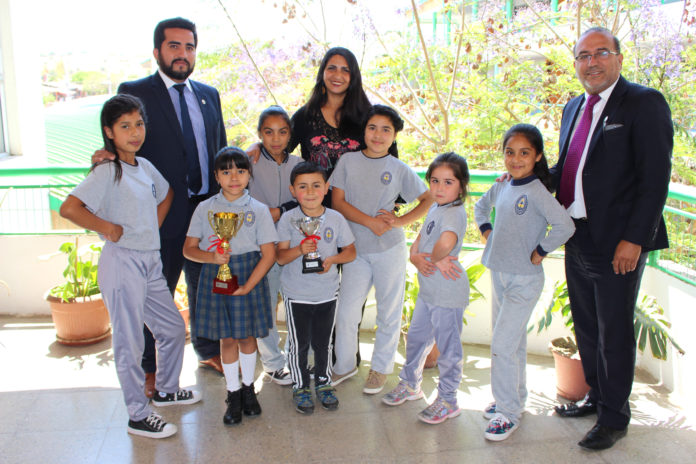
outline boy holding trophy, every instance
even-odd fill
[[[310,415],[314,409],[307,366],[307,356],[310,343],[314,352],[315,370],[315,392],[320,403],[326,410],[336,410],[339,404],[332,386],[330,369],[331,347],[330,341],[334,323],[339,283],[338,268],[333,265],[351,262],[356,256],[353,235],[344,217],[336,211],[323,206],[322,202],[329,189],[326,171],[313,163],[303,162],[292,168],[290,191],[300,205],[288,211],[281,216],[277,226],[279,239],[277,254],[278,263],[283,266],[281,277],[281,290],[285,303],[289,343],[288,362],[293,382],[293,401],[298,412]]]

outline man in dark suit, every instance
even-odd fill
[[[576,225],[576,232],[566,245],[565,267],[575,331],[589,392],[581,402],[556,406],[556,412],[563,417],[576,417],[597,413],[597,423],[578,444],[587,449],[606,449],[625,435],[630,419],[629,400],[634,374],[636,344],[633,327],[633,315],[648,251],[669,247],[662,212],[667,196],[670,177],[673,130],[670,110],[662,94],[655,90],[629,82],[620,75],[623,60],[618,39],[606,28],[592,28],[581,35],[574,49],[576,75],[587,93],[571,100],[564,108],[559,143],[559,162],[552,170],[560,201],[566,206]]]
[[[160,231],[163,272],[172,293],[176,287],[183,265],[188,291],[191,328],[196,324],[196,292],[201,265],[184,259],[182,250],[191,217],[196,205],[218,191],[213,168],[214,156],[227,142],[219,94],[213,87],[188,79],[195,66],[197,35],[195,24],[183,18],[174,18],[159,22],[154,33],[154,55],[160,69],[152,75],[135,81],[121,83],[117,93],[126,93],[139,97],[144,103],[147,116],[147,130],[144,144],[137,154],[151,161],[169,183],[174,192],[173,203]],[[191,329],[193,345],[201,363],[222,372],[218,341],[195,338]],[[149,382],[154,381],[155,363],[154,339],[146,327],[146,346],[143,358],[143,365]]]

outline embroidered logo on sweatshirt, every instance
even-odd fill
[[[244,221],[245,225],[249,226],[253,226],[255,222],[255,213],[252,211],[246,211],[245,214]]]
[[[430,235],[435,225],[435,223],[436,222],[432,221],[426,226],[426,231],[427,235]]]
[[[515,206],[515,210],[516,214],[521,215],[525,213],[527,209],[528,205],[528,199],[527,195],[521,195],[517,200]]]
[[[381,182],[385,185],[389,185],[391,182],[393,177],[391,173],[387,171],[385,171],[385,172],[381,174]]]
[[[324,230],[324,237],[325,243],[331,243],[334,237],[334,232],[332,228],[328,227]]]

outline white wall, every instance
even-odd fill
[[[38,40],[51,40],[41,31],[36,29],[34,19],[36,14],[41,14],[35,2],[23,0],[0,0],[0,47],[2,51],[2,68],[4,75],[4,88],[5,104],[10,155],[28,155],[39,163],[45,162],[45,135],[42,98],[40,58],[38,50]]]

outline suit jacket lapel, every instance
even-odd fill
[[[611,93],[593,133],[588,149],[586,163],[591,157],[596,146],[603,134],[605,125],[613,122],[613,117],[616,110],[619,106],[627,90],[627,82],[621,75],[615,87]]]
[[[575,124],[575,122],[579,114],[579,110],[581,107],[584,100],[584,96],[578,96],[570,101],[564,114],[564,117],[561,123],[561,132],[559,138],[560,143],[559,160],[558,164],[562,168],[566,156]]]
[[[183,133],[167,88],[158,72],[155,72],[151,79],[154,94],[160,106],[167,123],[177,136],[178,140],[183,148],[184,144]]]

